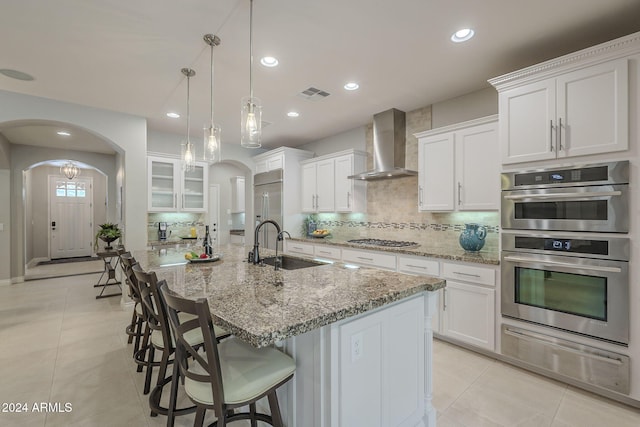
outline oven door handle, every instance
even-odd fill
[[[617,267],[596,266],[586,265],[578,265],[571,263],[554,261],[542,260],[534,258],[528,258],[512,256],[505,256],[504,259],[506,261],[519,262],[533,264],[540,264],[558,266],[563,267],[567,267],[576,269],[612,273],[621,273],[621,268]]]
[[[586,353],[574,348],[563,345],[544,338],[537,335],[533,336],[522,332],[512,330],[507,327],[504,331],[505,335],[510,335],[519,339],[532,342],[539,341],[549,346],[553,347],[575,354],[597,360],[617,365],[622,365],[622,361],[617,358],[613,358],[606,355],[602,355]]]
[[[513,200],[536,199],[543,199],[548,200],[555,199],[559,200],[568,199],[589,199],[601,197],[605,197],[618,196],[622,195],[622,191],[608,191],[606,192],[595,192],[589,193],[585,192],[565,193],[529,194],[525,194],[507,195],[503,196],[504,199]]]

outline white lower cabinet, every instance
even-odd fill
[[[493,351],[495,350],[495,270],[491,268],[478,267],[459,264],[443,263],[443,277],[448,281],[442,293],[440,333],[444,336],[479,347]],[[467,283],[457,280],[459,275],[464,277]]]
[[[346,263],[352,263],[357,265],[361,265],[390,270],[396,270],[396,255],[381,253],[348,249],[342,249],[342,261]]]
[[[293,241],[286,240],[286,243],[284,251],[287,253],[306,257],[314,255],[314,245],[312,244],[304,243]]]
[[[315,257],[333,260],[341,260],[341,249],[337,247],[328,246],[324,245],[315,245],[314,249],[314,253]]]

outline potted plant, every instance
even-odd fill
[[[109,223],[99,224],[100,229],[97,233],[95,237],[95,248],[98,249],[98,238],[106,243],[105,250],[112,250],[113,248],[111,245],[112,242],[120,238],[122,234],[117,224]]]

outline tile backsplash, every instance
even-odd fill
[[[148,213],[148,241],[158,241],[158,222],[167,222],[168,234],[167,238],[171,240],[178,240],[183,236],[190,236],[190,231],[192,227],[196,228],[197,237],[204,237],[205,231],[205,213],[178,213],[169,212],[165,213]]]

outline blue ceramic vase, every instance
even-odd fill
[[[486,233],[486,227],[474,223],[470,223],[465,225],[466,227],[461,234],[459,238],[459,242],[462,248],[467,251],[471,252],[475,252],[481,250],[485,243]]]

